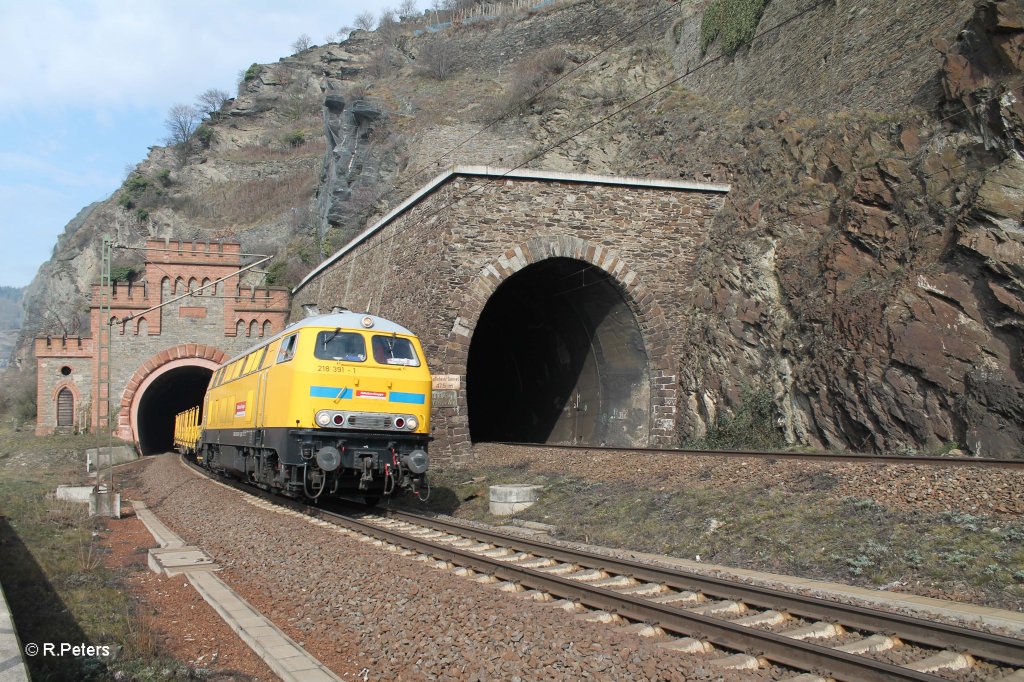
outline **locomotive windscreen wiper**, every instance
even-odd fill
[[[340,333],[341,329],[342,328],[338,327],[334,331],[330,336],[325,338],[323,344],[323,348],[326,353],[328,343],[331,341]]]

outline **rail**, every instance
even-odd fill
[[[396,511],[359,518],[275,496],[231,480],[231,487],[394,545],[591,607],[610,612],[633,621],[656,624],[664,630],[698,638],[727,649],[757,653],[768,661],[803,671],[827,671],[838,680],[899,680],[936,681],[943,677],[790,637],[600,586],[451,545],[450,540],[456,536],[563,563],[598,569],[682,592],[696,590],[717,598],[741,601],[758,607],[785,611],[797,617],[837,622],[854,629],[892,634],[905,641],[946,650],[965,651],[985,660],[1018,668],[1024,665],[1024,640],[841,603],[660,566],[597,554],[436,518]],[[448,544],[381,526],[381,521],[390,520],[424,528],[450,538]],[[189,462],[191,466],[210,477],[208,472]]]
[[[1024,469],[1024,459],[1005,459],[951,456],[887,455],[827,452],[819,453],[779,451],[705,450],[594,445],[550,444],[494,441],[493,444],[536,449],[560,449],[678,455],[682,456],[751,458],[768,459],[785,459],[821,462],[841,462],[865,464],[887,464]]]

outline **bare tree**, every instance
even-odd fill
[[[382,78],[390,74],[397,67],[396,50],[389,45],[385,44],[377,47],[370,53],[367,65],[367,69],[370,74],[377,78]]]
[[[396,18],[394,9],[386,9],[381,12],[377,27],[377,32],[387,44],[397,47],[402,43],[403,31]]]
[[[339,28],[336,35],[339,42],[345,41],[354,30],[356,30],[354,26],[344,25]]]
[[[178,159],[180,164],[184,163],[188,156],[191,139],[195,133],[201,120],[201,114],[193,105],[177,104],[172,106],[165,121],[165,126],[169,133],[166,143],[170,146],[175,147],[178,153]]]
[[[229,94],[225,91],[211,88],[201,94],[197,99],[196,108],[199,110],[200,114],[212,117],[219,113],[223,106],[230,98]]]
[[[398,16],[403,19],[415,18],[419,13],[416,0],[403,0],[398,9]]]
[[[435,36],[424,45],[419,54],[417,62],[424,73],[435,80],[444,81],[454,72],[456,52],[454,45],[451,41],[439,36]]]
[[[368,31],[373,30],[376,23],[375,17],[371,12],[367,11],[358,15],[355,20],[355,27],[358,29]]]
[[[291,45],[294,53],[299,53],[309,49],[312,45],[312,38],[307,34],[303,32]]]
[[[432,0],[431,8],[434,15],[434,19],[435,23],[441,23],[441,18],[438,13],[441,12],[445,13],[444,20],[451,21],[454,17],[454,13],[460,6],[459,0]]]
[[[178,145],[188,142],[194,133],[201,119],[200,113],[194,106],[182,104],[175,104],[169,110],[165,125],[169,133],[167,144]]]

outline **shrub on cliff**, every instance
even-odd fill
[[[530,103],[536,110],[543,110],[550,102],[551,94],[544,90],[569,68],[569,57],[563,48],[552,47],[539,52],[532,57],[516,64],[513,71],[511,81],[502,96],[496,99],[493,105],[493,116],[512,112]]]
[[[768,0],[715,0],[707,8],[702,19],[700,34],[702,55],[720,37],[723,54],[733,55],[740,47],[750,44],[756,34],[756,30]]]
[[[694,449],[715,450],[780,450],[786,447],[785,439],[775,424],[775,415],[776,409],[769,390],[764,387],[746,387],[741,393],[739,405],[734,409],[731,417],[720,416],[704,437],[690,442],[686,446]]]

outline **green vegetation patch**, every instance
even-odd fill
[[[161,204],[164,197],[164,191],[161,186],[143,174],[136,172],[129,176],[122,186],[122,190],[118,197],[118,204],[127,210],[134,210],[139,221],[144,222],[149,216],[149,212]]]
[[[248,67],[244,73],[242,80],[247,83],[256,78],[262,73],[263,68],[259,63],[254,63]]]
[[[436,471],[431,478],[434,487],[426,506],[433,511],[487,523],[506,524],[509,517],[493,517],[488,510],[488,486],[496,484],[531,483],[545,486],[539,502],[516,517],[556,526],[561,539],[666,555],[722,565],[932,595],[961,598],[1016,610],[1024,603],[1024,523],[967,514],[894,512],[867,498],[830,498],[830,480],[810,481],[799,492],[740,484],[728,489],[697,484],[669,490],[653,481],[649,488],[623,483],[605,483],[552,473],[532,471],[524,466]],[[412,500],[399,503],[422,511],[423,505]]]
[[[769,390],[763,387],[753,388],[747,387],[741,393],[739,404],[733,411],[732,416],[721,416],[704,437],[687,443],[686,448],[706,450],[786,450],[788,446],[782,433],[775,424],[776,409]]]
[[[81,483],[85,449],[109,442],[107,437],[81,436],[57,436],[41,438],[3,428],[0,441],[0,577],[22,644],[64,643],[110,648],[110,656],[35,656],[26,658],[32,680],[111,680],[117,672],[127,673],[125,679],[196,679],[196,673],[159,652],[154,634],[137,618],[135,603],[123,584],[120,571],[104,566],[105,548],[102,541],[108,531],[104,519],[88,517],[87,505],[57,500],[52,496],[58,484]]]
[[[768,0],[715,0],[706,8],[701,24],[700,35],[702,55],[717,39],[721,39],[723,54],[733,55],[739,48],[750,44],[755,37],[757,28]]]

